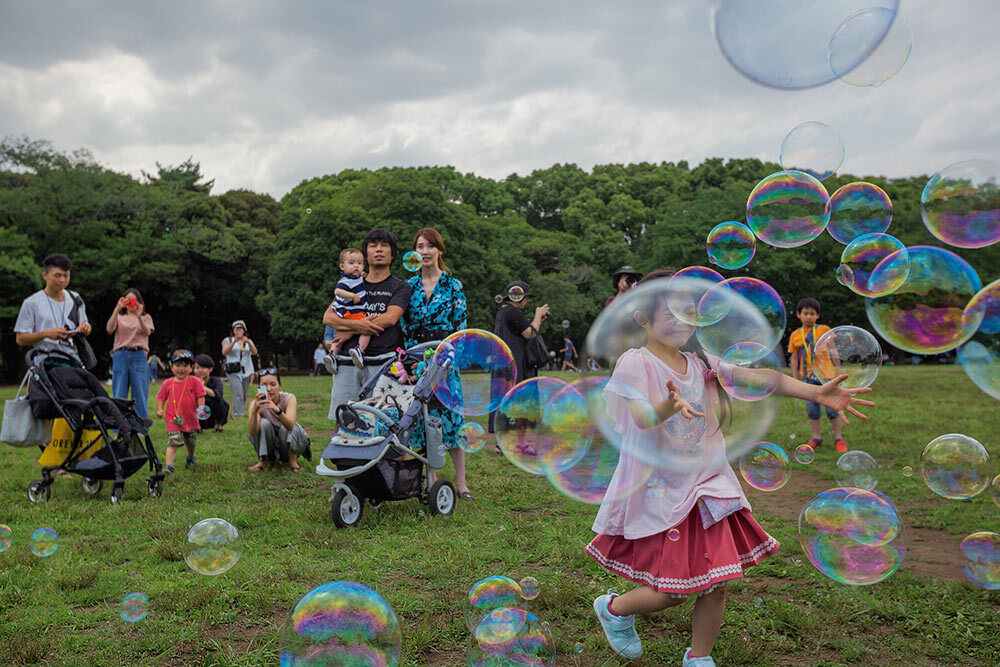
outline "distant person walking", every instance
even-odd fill
[[[163,364],[163,363],[159,356],[154,353],[147,356],[149,375],[149,384],[155,384],[159,370],[167,370],[167,366]]]
[[[323,342],[320,342],[314,352],[313,358],[314,360],[314,366],[312,375],[317,376],[321,374],[324,364],[324,359],[326,356],[326,351]]]
[[[243,320],[237,320],[232,323],[232,335],[223,339],[221,351],[224,358],[224,370],[233,395],[232,416],[241,417],[245,415],[245,405],[251,377],[255,374],[252,356],[258,353],[257,347],[247,335],[246,324]]]
[[[143,298],[138,288],[129,287],[119,299],[106,324],[107,334],[114,334],[114,341],[112,351],[112,389],[114,398],[128,399],[130,392],[138,414],[148,418],[149,370],[147,356],[149,349],[149,337],[155,329],[151,316],[147,314]]]
[[[564,346],[560,351],[563,355],[561,370],[566,371],[568,367],[574,371],[578,371],[578,367],[574,364],[573,359],[577,358],[578,354],[572,341],[568,334],[564,334]]]

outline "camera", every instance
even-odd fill
[[[123,303],[125,307],[135,307],[139,304],[133,296],[125,298]]]

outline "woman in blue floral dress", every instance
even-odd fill
[[[422,258],[421,270],[408,281],[412,291],[410,303],[401,320],[405,347],[409,348],[422,342],[443,339],[453,332],[467,328],[467,305],[462,283],[449,272],[443,261],[444,245],[441,234],[432,228],[424,228],[417,232],[413,241],[413,248]],[[447,409],[435,401],[429,406],[428,413],[441,419],[444,441],[456,469],[456,486],[460,498],[471,501],[475,498],[469,489],[466,477],[465,452],[461,447],[465,436],[460,432],[466,421],[463,415]],[[425,437],[422,418],[410,435],[410,446],[416,449],[423,447]]]

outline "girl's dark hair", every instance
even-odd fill
[[[451,273],[445,263],[443,257],[445,253],[444,241],[440,233],[436,229],[429,227],[418,230],[413,239],[412,250],[416,249],[417,242],[422,238],[428,243],[439,250],[438,263],[438,267],[445,273]]]
[[[212,357],[206,354],[200,354],[195,357],[195,363],[199,366],[210,369],[214,369],[214,362]]]
[[[128,296],[129,294],[133,294],[139,306],[141,307],[140,316],[146,314],[146,310],[143,298],[141,292],[137,288],[133,287],[129,287],[124,291],[124,296]]]
[[[718,376],[714,380],[720,405],[719,425],[717,430],[721,430],[723,423],[727,421],[731,426],[733,417],[732,400],[720,383]],[[694,353],[704,364],[706,368],[711,369],[706,352],[694,335],[679,349]],[[643,284],[654,280],[672,277],[678,271],[672,267],[663,267],[652,271],[644,276],[637,284],[637,288]],[[640,310],[646,317],[648,321],[652,321],[656,311],[662,301],[657,295],[644,304],[637,304]]]

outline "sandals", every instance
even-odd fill
[[[263,470],[266,466],[265,461],[261,461],[256,464],[247,468],[247,472],[259,472]]]
[[[301,471],[303,467],[297,464],[293,466],[289,465],[290,469],[293,473],[297,473]]]
[[[459,492],[458,497],[461,499],[467,501],[474,501],[474,495],[469,491]]]

